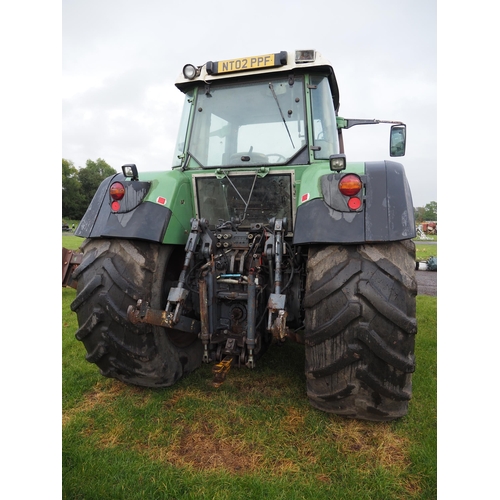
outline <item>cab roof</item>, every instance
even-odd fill
[[[282,73],[286,74],[321,70],[327,73],[330,83],[335,110],[339,110],[339,90],[333,68],[328,60],[315,50],[296,50],[268,54],[216,61],[209,61],[201,66],[186,64],[183,69],[175,84],[181,91],[186,92],[196,81],[208,84],[215,82],[266,74]]]

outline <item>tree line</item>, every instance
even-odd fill
[[[90,160],[86,160],[86,167],[82,168],[75,167],[72,161],[62,158],[62,213],[64,218],[77,220],[81,220],[94,195],[102,181],[106,178],[117,173],[117,171],[99,157],[96,161]],[[422,207],[414,207],[415,223],[421,223],[425,221],[437,221],[437,202],[433,201]]]
[[[62,210],[63,218],[81,220],[101,182],[106,178],[117,173],[117,171],[99,157],[96,161],[90,160],[86,160],[86,166],[82,168],[75,167],[73,161],[62,158]]]
[[[415,222],[418,224],[427,221],[433,221],[437,222],[437,202],[433,201],[425,205],[425,207],[418,207],[414,208]]]

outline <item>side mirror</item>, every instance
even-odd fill
[[[406,143],[406,125],[401,124],[391,126],[390,137],[390,157],[400,157],[405,155]]]

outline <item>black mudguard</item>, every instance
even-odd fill
[[[395,241],[410,239],[416,236],[413,205],[410,188],[402,164],[390,161],[365,162],[365,190],[363,208],[358,211],[337,210],[326,202],[336,198],[337,182],[333,180],[333,176],[325,176],[322,180],[324,198],[317,198],[298,206],[294,234],[294,244],[316,244],[338,243],[342,244],[372,242]],[[325,187],[325,178],[332,179],[327,191]]]
[[[149,190],[150,182],[127,181],[123,174],[117,174],[107,178],[101,183],[74,235],[88,238],[111,237],[133,239],[140,239],[158,242],[162,242],[172,213],[169,209],[161,205],[149,202],[142,202]],[[111,211],[111,201],[108,188],[116,181],[122,182],[127,192],[124,198],[125,202],[122,207],[118,212]]]

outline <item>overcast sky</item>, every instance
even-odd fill
[[[186,63],[200,65],[209,61],[299,49],[315,49],[329,59],[334,68],[340,88],[340,115],[349,118],[373,118],[385,120],[401,120],[407,124],[407,155],[402,159],[412,189],[414,206],[422,206],[437,199],[437,127],[436,0],[363,0],[353,1],[323,0],[255,0],[251,2],[224,0],[177,2],[162,0],[62,0],[62,157],[72,161],[76,167],[84,167],[87,160],[101,158],[118,171],[124,163],[135,163],[140,171],[170,169],[183,100],[174,83]],[[388,159],[389,125],[353,127],[344,133],[348,161]]]

